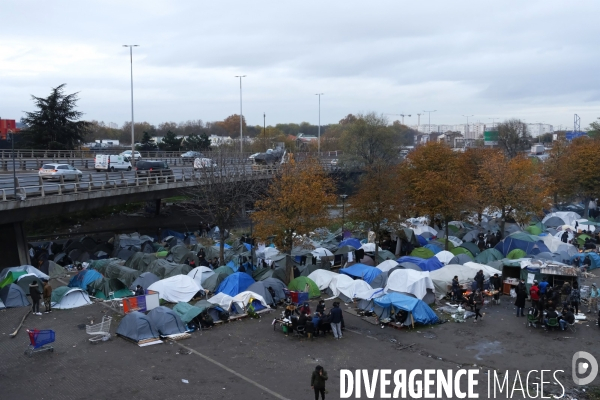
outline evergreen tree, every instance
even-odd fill
[[[141,140],[140,145],[138,150],[145,151],[153,151],[157,149],[157,144],[156,146],[155,142],[147,131],[144,131],[143,136]]]
[[[197,135],[196,133],[192,133],[186,137],[183,143],[183,145],[186,150],[199,151],[205,151],[210,150],[211,142],[208,136],[204,133]]]
[[[65,95],[64,88],[66,83],[52,89],[49,96],[45,98],[32,96],[34,103],[38,110],[33,112],[25,112],[26,116],[21,121],[26,127],[22,133],[28,146],[33,148],[48,149],[73,149],[82,143],[90,125],[88,122],[78,120],[84,114],[76,110],[78,98],[76,93]]]
[[[161,150],[168,151],[176,151],[180,150],[182,143],[182,139],[177,137],[171,130],[167,131],[162,140],[158,145]]]

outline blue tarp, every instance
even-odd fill
[[[420,235],[416,235],[416,238],[419,243],[421,246],[425,246],[428,242],[427,241],[424,237]]]
[[[363,264],[358,263],[346,268],[340,269],[339,273],[345,274],[352,277],[359,278],[370,284],[378,275],[382,273],[382,270],[374,267]]]
[[[412,313],[414,322],[424,324],[434,324],[439,322],[439,319],[431,308],[421,300],[409,296],[393,292],[389,293],[373,300],[377,306],[387,309],[392,307]]]
[[[184,234],[179,232],[167,229],[161,231],[161,239],[163,239],[169,236],[172,236],[177,238],[181,240],[184,240],[185,236]]]
[[[229,276],[224,280],[222,281],[217,290],[216,293],[224,293],[228,295],[233,297],[242,292],[246,290],[251,285],[255,282],[249,274],[237,272]]]
[[[68,286],[73,287],[81,288],[82,290],[87,291],[87,286],[91,283],[99,279],[102,279],[103,277],[98,271],[89,269],[81,271],[71,279]]]
[[[361,242],[359,240],[355,238],[348,238],[340,243],[338,247],[339,248],[344,247],[342,246],[348,245],[358,249],[362,246]]]
[[[406,262],[410,262],[415,264],[419,266],[422,271],[433,271],[441,268],[444,266],[440,260],[436,256],[429,259],[424,259],[417,257],[407,256],[403,256],[396,261],[400,264]]]
[[[250,244],[246,243],[243,243],[247,251],[251,251],[252,248]]]
[[[596,253],[591,252],[587,253],[584,253],[578,254],[574,256],[570,259],[572,263],[574,259],[579,259],[580,261],[580,265],[583,265],[583,262],[586,256],[590,256],[591,262],[591,266],[587,269],[592,269],[599,268],[600,266],[600,256]]]
[[[528,255],[534,255],[538,254],[542,252],[550,252],[546,245],[541,240],[534,242],[530,242],[523,240],[513,238],[509,236],[499,242],[494,248],[505,256],[507,256],[512,250],[516,249],[520,249],[524,251]]]
[[[435,254],[436,254],[442,251],[442,249],[434,244],[431,244],[431,243],[424,246],[422,246],[430,250]]]

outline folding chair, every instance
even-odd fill
[[[299,337],[301,338],[305,336],[305,327],[303,326],[297,326],[295,332],[295,337]]]

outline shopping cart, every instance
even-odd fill
[[[49,351],[53,352],[54,348],[49,344],[55,342],[55,332],[51,330],[39,330],[36,329],[32,330],[27,330],[30,340],[30,344],[25,352],[25,354],[31,357],[33,353],[38,352],[45,351]]]
[[[86,333],[95,336],[88,340],[92,343],[96,343],[100,341],[105,341],[109,340],[111,336],[110,331],[110,325],[113,318],[108,316],[103,316],[102,322],[98,324],[92,325],[86,325]]]

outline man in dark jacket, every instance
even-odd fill
[[[343,318],[342,311],[339,307],[339,303],[333,302],[333,307],[330,312],[331,320],[330,325],[335,339],[342,339],[342,330],[341,332]]]
[[[318,400],[319,396],[319,392],[321,395],[321,399],[324,400],[325,398],[325,384],[328,378],[327,374],[322,366],[318,365],[313,372],[311,378],[311,387],[314,391],[315,395],[315,400]]]
[[[135,296],[144,296],[145,294],[145,292],[142,286],[141,285],[137,285],[135,292]]]
[[[44,281],[43,296],[44,303],[45,307],[45,313],[52,313],[51,306],[52,288],[48,281]]]
[[[479,270],[474,279],[477,284],[477,288],[481,291],[483,292],[484,288],[484,282],[485,278],[483,272],[483,270]]]
[[[42,315],[42,314],[39,310],[39,303],[41,296],[41,290],[38,285],[37,281],[33,281],[29,286],[29,290],[32,302],[32,311],[34,315]]]
[[[516,298],[515,303],[514,303],[517,308],[517,317],[522,316],[520,317],[524,317],[524,310],[525,304],[527,297],[527,291],[526,286],[524,280],[522,280],[519,284],[516,289]]]

